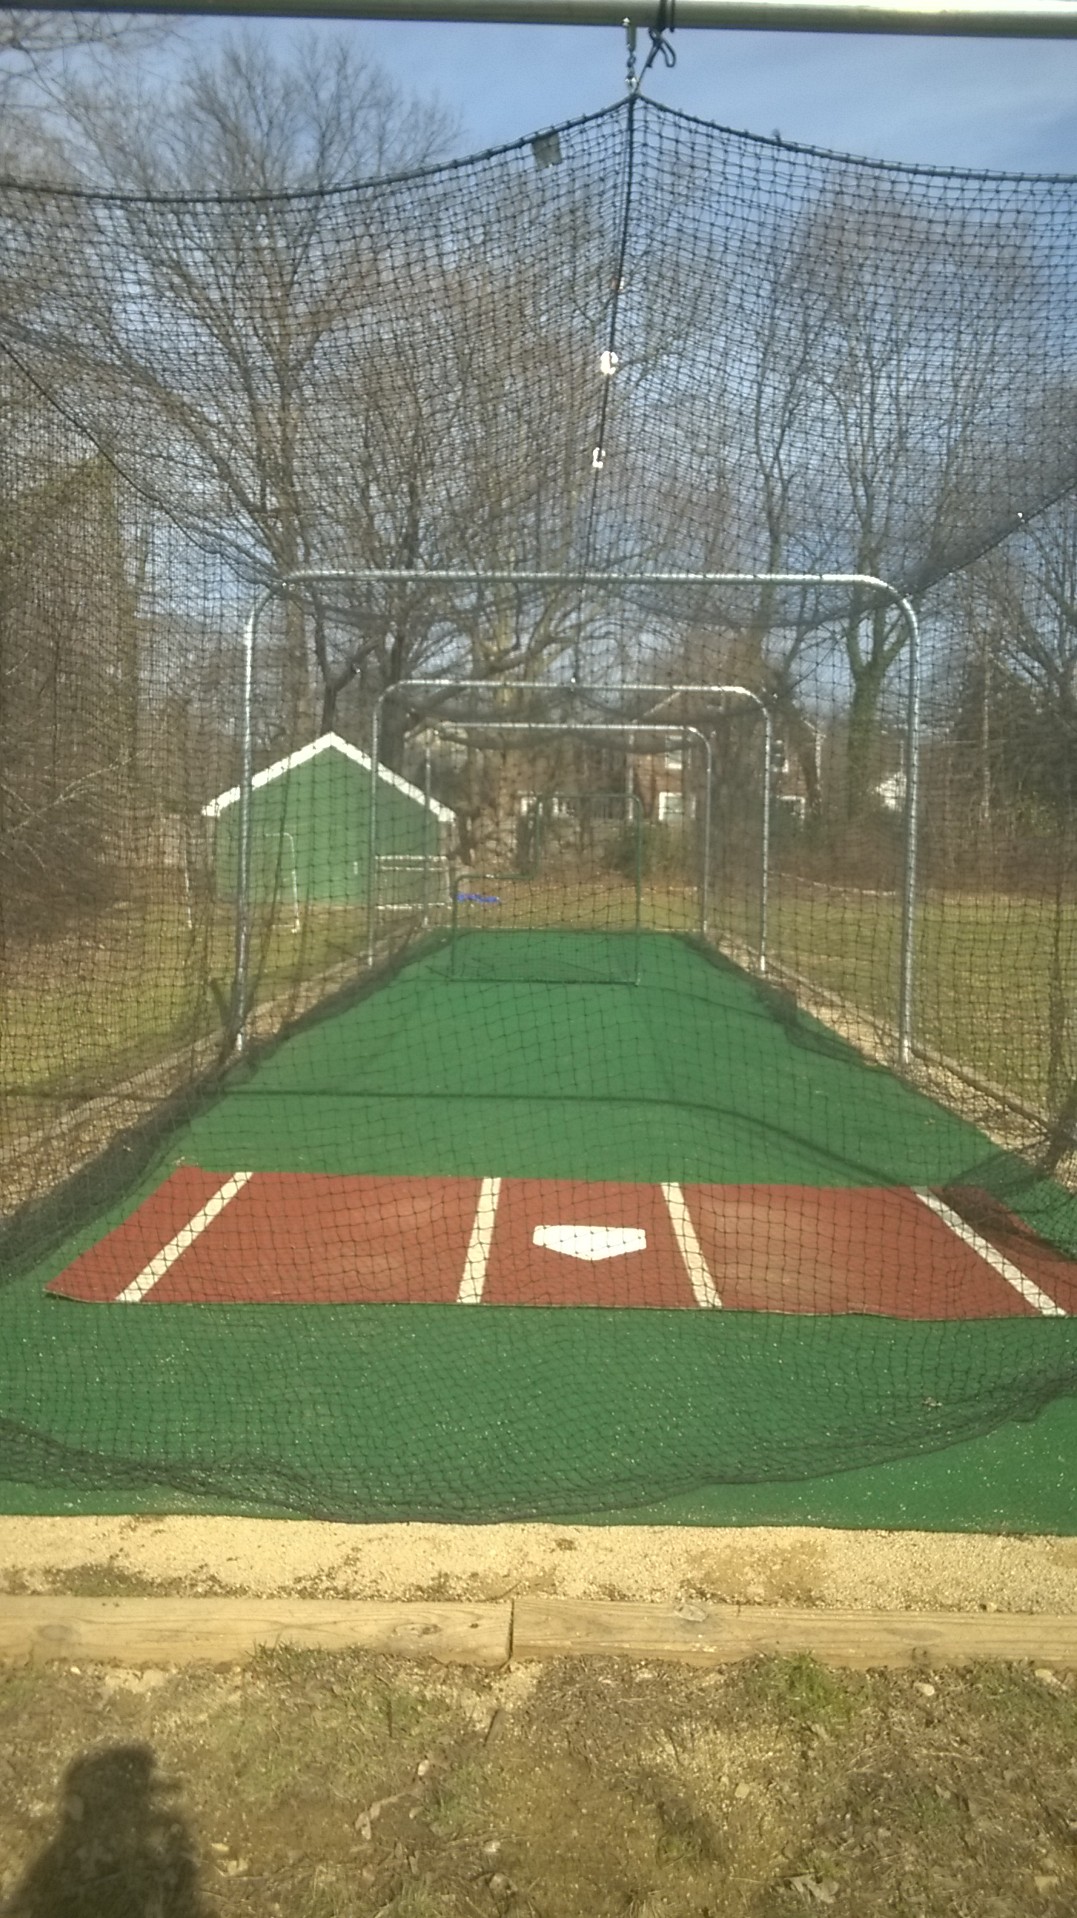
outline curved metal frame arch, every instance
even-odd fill
[[[237,1052],[244,1050],[249,987],[253,672],[258,623],[268,606],[294,588],[322,584],[410,584],[617,587],[635,586],[698,587],[786,585],[861,588],[883,595],[897,611],[909,633],[908,744],[905,801],[905,839],[898,1022],[898,1060],[902,1066],[911,1061],[919,802],[919,766],[921,690],[919,622],[909,598],[882,578],[853,572],[692,572],[598,573],[593,571],[367,568],[303,568],[279,577],[259,596],[245,623],[241,729],[240,838],[237,878],[236,954],[230,1041]],[[764,796],[764,860],[769,864],[772,716],[761,696],[746,688],[658,684],[652,690],[665,695],[737,692],[753,701],[764,714],[768,749]],[[378,743],[381,708],[386,698],[408,685],[456,689],[464,685],[502,689],[508,684],[549,691],[551,682],[458,679],[401,681],[378,697],[372,730],[374,748]],[[581,691],[626,690],[616,684],[592,686],[567,682]],[[766,887],[764,883],[763,938],[766,942]],[[373,751],[372,777],[376,777],[377,751]],[[646,684],[636,684],[632,690],[647,691]]]
[[[661,693],[667,696],[660,703],[682,695],[735,696],[750,702],[763,714],[764,727],[760,940],[759,973],[766,973],[772,772],[773,762],[773,719],[763,699],[750,689],[734,684],[676,684],[648,682],[570,682],[565,683],[562,691],[605,694],[622,692]],[[551,681],[418,677],[400,681],[380,694],[373,713],[371,753],[371,803],[369,811],[368,864],[376,858],[376,773],[382,709],[386,700],[405,690],[454,691],[463,687],[502,692],[508,685],[523,691],[551,691]],[[374,961],[376,904],[372,894],[368,909],[368,965]],[[714,757],[707,740],[708,784],[705,830],[709,855],[710,827],[710,774]],[[664,729],[659,725],[652,730],[670,733],[699,732],[694,726],[671,726]],[[623,722],[623,731],[649,731],[646,720],[637,723]],[[557,731],[588,730],[587,723],[556,725]],[[496,729],[515,729],[504,721],[472,722]],[[541,722],[533,728],[529,722],[518,722],[524,730],[547,730]]]

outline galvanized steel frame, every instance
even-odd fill
[[[237,878],[235,968],[230,1038],[236,1052],[243,1051],[249,1007],[251,825],[254,660],[259,620],[274,600],[299,587],[336,584],[357,586],[381,584],[568,586],[599,590],[636,587],[694,588],[773,585],[839,587],[878,593],[895,608],[909,635],[909,676],[906,707],[907,743],[897,1059],[903,1067],[912,1060],[912,1043],[919,808],[921,704],[921,652],[919,622],[909,598],[880,577],[852,572],[631,572],[386,568],[303,568],[278,577],[260,594],[245,623],[241,726],[240,837]],[[755,703],[765,716],[765,756],[760,970],[765,972],[768,914],[773,718],[764,700],[749,688],[699,684],[601,683],[591,686],[566,681],[566,689],[597,692],[652,691],[667,697],[735,693]],[[375,703],[372,731],[372,787],[374,791],[383,701],[408,686],[447,690],[515,687],[550,692],[553,681],[497,680],[453,679],[414,679],[386,688]],[[376,830],[375,802],[371,809],[371,831]]]

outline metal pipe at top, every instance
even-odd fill
[[[1076,0],[949,0],[934,6],[926,0],[676,0],[676,27],[787,32],[1034,38],[1077,38]],[[110,12],[123,13],[286,16],[312,18],[573,26],[654,27],[660,22],[656,0],[110,0]],[[38,11],[95,12],[100,9],[86,0],[37,0]]]

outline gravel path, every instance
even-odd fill
[[[382,1598],[498,1599],[530,1594],[659,1602],[688,1597],[748,1604],[880,1609],[1077,1613],[1077,1538],[843,1531],[809,1528],[592,1527],[512,1524],[471,1527],[429,1524],[366,1526],[216,1517],[0,1517],[0,1591],[213,1593]]]

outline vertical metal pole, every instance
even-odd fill
[[[424,930],[429,926],[429,833],[431,821],[431,753],[427,743],[424,761],[424,802],[423,835],[422,902],[422,912],[421,925]]]
[[[764,708],[764,782],[762,832],[763,836],[761,882],[759,973],[765,976],[767,969],[771,810],[771,795],[773,752],[773,723],[769,709]]]
[[[298,934],[301,930],[301,923],[298,880],[296,844],[294,835],[286,829],[281,834],[282,840],[287,840],[291,848],[291,888],[293,908],[293,934]]]
[[[709,934],[709,900],[712,821],[711,814],[713,779],[713,745],[710,735],[701,735],[705,753],[705,786],[703,824],[703,865],[701,889],[701,933],[705,939]]]
[[[244,654],[241,705],[241,761],[239,803],[239,841],[237,853],[235,950],[232,1017],[232,1047],[238,1055],[245,1050],[248,1011],[251,932],[250,896],[252,851],[253,714],[253,673],[254,651],[259,615],[268,602],[268,594],[252,610],[244,628]]]
[[[912,1051],[918,843],[921,702],[920,637],[917,616],[909,601],[902,597],[897,601],[910,633],[905,808],[905,855],[902,912],[900,990],[898,1025],[898,1059],[902,1067],[910,1063]]]
[[[379,763],[381,706],[384,693],[376,700],[373,713],[371,736],[370,798],[368,813],[368,882],[367,965],[372,968],[374,964],[376,938],[377,896],[377,806]]]
[[[190,878],[187,825],[185,820],[183,826],[182,859],[182,871],[186,926],[188,932],[193,931],[194,924]]]
[[[644,810],[637,799],[633,806],[636,814],[636,977],[633,984],[639,985],[642,978],[642,969],[640,969],[640,947],[642,947],[642,919],[644,919]]]

